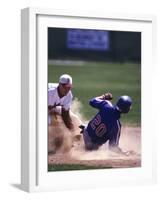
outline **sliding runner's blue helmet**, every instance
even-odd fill
[[[131,97],[124,95],[125,96],[120,96],[116,104],[116,106],[117,110],[118,110],[122,113],[128,113],[130,110],[132,103],[132,101]]]

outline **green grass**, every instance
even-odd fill
[[[88,103],[91,98],[102,94],[108,91],[112,93],[114,98],[112,103],[115,103],[118,97],[122,95],[127,95],[131,96],[133,100],[133,104],[132,109],[130,113],[126,115],[122,115],[121,121],[125,124],[129,124],[135,126],[140,126],[141,122],[141,64],[125,63],[116,63],[94,62],[88,62],[80,66],[68,65],[49,65],[48,72],[48,82],[58,82],[59,76],[65,73],[70,74],[73,78],[74,87],[72,91],[74,96],[78,98],[78,100],[83,104],[82,112],[88,121],[96,112],[96,109],[90,107]]]
[[[94,166],[81,165],[77,164],[55,164],[53,165],[49,164],[48,166],[48,170],[49,172],[58,171],[65,171],[78,170],[82,170],[97,169],[102,169],[113,168],[110,166],[104,167],[96,166],[98,167]]]

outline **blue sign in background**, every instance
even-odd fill
[[[141,62],[141,32],[116,31],[107,30],[85,29],[56,28],[50,27],[48,29],[48,58],[50,59],[85,60],[101,61],[120,62],[128,61]]]
[[[98,30],[91,30],[73,29],[68,29],[67,32],[67,48],[71,49],[92,50],[98,50],[105,51],[109,50],[110,46],[109,41],[109,33],[108,31]]]

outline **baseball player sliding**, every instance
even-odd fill
[[[121,125],[120,120],[119,120],[122,113],[127,113],[130,111],[132,103],[132,99],[128,96],[121,96],[118,100],[116,104],[117,105],[113,105],[110,100],[112,99],[112,95],[111,93],[107,93],[107,94],[91,99],[89,103],[92,107],[96,108],[100,111],[94,116],[92,120],[90,120],[87,126],[81,125],[80,128],[82,129],[81,133],[83,133],[83,137],[86,150],[96,150],[102,145],[108,141],[109,141],[109,149],[117,153],[125,155],[128,155],[132,152],[124,152],[119,146],[119,142],[121,130]]]
[[[63,120],[67,128],[72,129],[73,129],[73,124],[70,115],[70,109],[72,102],[72,100],[73,96],[71,91],[72,87],[72,78],[71,76],[67,74],[63,74],[59,79],[59,83],[49,83],[48,86],[48,124],[50,125],[51,123],[52,115],[59,114],[61,114]]]

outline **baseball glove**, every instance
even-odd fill
[[[113,98],[112,94],[108,92],[108,93],[103,94],[102,96],[103,100],[112,100]]]

